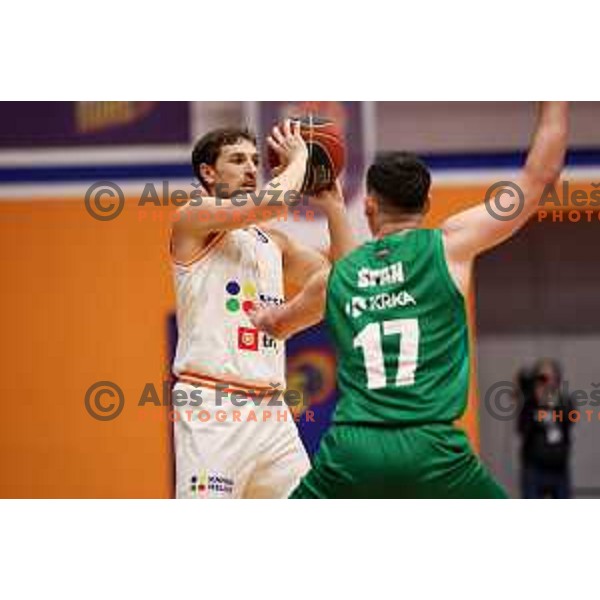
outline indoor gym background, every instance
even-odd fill
[[[448,214],[482,200],[489,184],[509,177],[521,163],[533,124],[533,103],[362,103],[354,102],[268,103],[104,102],[0,103],[0,237],[3,289],[0,310],[2,334],[0,397],[0,497],[169,497],[173,494],[168,407],[136,406],[148,382],[160,390],[168,376],[173,337],[173,296],[167,250],[170,206],[138,205],[145,183],[191,186],[190,144],[197,135],[215,126],[249,123],[260,130],[283,114],[306,109],[332,116],[343,123],[350,156],[345,178],[349,207],[358,232],[367,235],[361,215],[361,183],[365,165],[376,150],[407,149],[423,155],[434,171],[434,199],[428,222],[433,227]],[[496,381],[511,380],[521,364],[548,354],[562,362],[571,388],[588,390],[599,378],[600,322],[597,309],[600,293],[596,262],[600,223],[533,221],[515,239],[479,260],[472,305],[476,306],[476,351],[478,380],[473,382],[465,426],[484,460],[513,495],[518,496],[518,470],[514,422],[494,420],[477,399]],[[290,380],[314,398],[317,423],[301,432],[310,450],[315,449],[335,402],[332,353],[323,328],[317,328],[291,343],[288,363]],[[572,104],[568,178],[581,189],[591,191],[591,182],[600,182],[600,103]],[[575,425],[574,494],[600,497],[600,454],[595,439],[600,421]],[[92,419],[84,407],[84,397],[90,385],[102,380],[117,382],[125,394],[125,407],[119,417],[106,423]],[[122,214],[109,222],[95,220],[85,209],[83,198],[91,183],[104,180],[116,182],[127,196]],[[285,224],[307,243],[324,245],[324,223]]]

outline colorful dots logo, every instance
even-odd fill
[[[240,308],[239,301],[235,298],[229,298],[226,303],[226,307],[229,312],[235,312],[239,311],[239,306]]]
[[[227,282],[226,289],[227,293],[231,295],[238,295],[240,291],[240,287],[237,281],[231,281]]]
[[[242,287],[236,280],[232,280],[226,283],[225,290],[229,297],[227,299],[225,305],[227,311],[231,313],[235,313],[239,312],[240,308],[246,313],[252,310],[255,306],[256,294],[256,285],[251,281],[247,281],[243,282]]]
[[[198,476],[193,475],[190,480],[190,491],[192,495],[197,496],[202,496],[206,495],[208,487],[207,488],[208,480],[208,474],[206,470],[201,470]]]
[[[245,297],[250,297],[252,298],[256,296],[256,287],[254,283],[250,281],[248,281],[243,283],[242,291]]]

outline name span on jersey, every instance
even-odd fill
[[[359,288],[366,288],[370,287],[395,284],[404,282],[404,274],[402,262],[398,262],[391,265],[378,269],[361,268],[358,272],[358,277],[357,284]]]

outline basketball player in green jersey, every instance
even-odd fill
[[[504,498],[505,494],[473,452],[463,431],[453,425],[466,408],[469,379],[469,338],[465,298],[468,293],[474,259],[483,252],[503,242],[523,226],[536,209],[545,186],[556,182],[563,166],[567,142],[567,104],[559,102],[540,103],[537,126],[528,158],[517,183],[522,193],[520,213],[514,206],[512,218],[500,212],[517,203],[517,196],[499,198],[495,207],[501,218],[495,218],[483,203],[449,218],[438,230],[420,229],[430,197],[430,171],[417,157],[403,153],[382,154],[368,170],[365,211],[374,240],[356,248],[349,229],[340,218],[330,220],[333,258],[338,258],[331,271],[312,276],[302,293],[283,308],[261,310],[254,315],[255,324],[277,337],[286,337],[321,318],[326,300],[326,318],[337,348],[339,400],[330,430],[325,434],[311,470],[292,494],[292,498],[406,497],[413,498]],[[344,204],[338,189],[318,198],[323,210],[341,213]]]

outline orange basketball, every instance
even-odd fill
[[[342,133],[339,127],[331,120],[312,115],[300,118],[300,132],[307,145],[309,155],[306,175],[302,191],[303,193],[314,194],[329,187],[344,169],[346,152]],[[279,165],[279,159],[276,153],[268,148],[268,161],[272,169]]]

